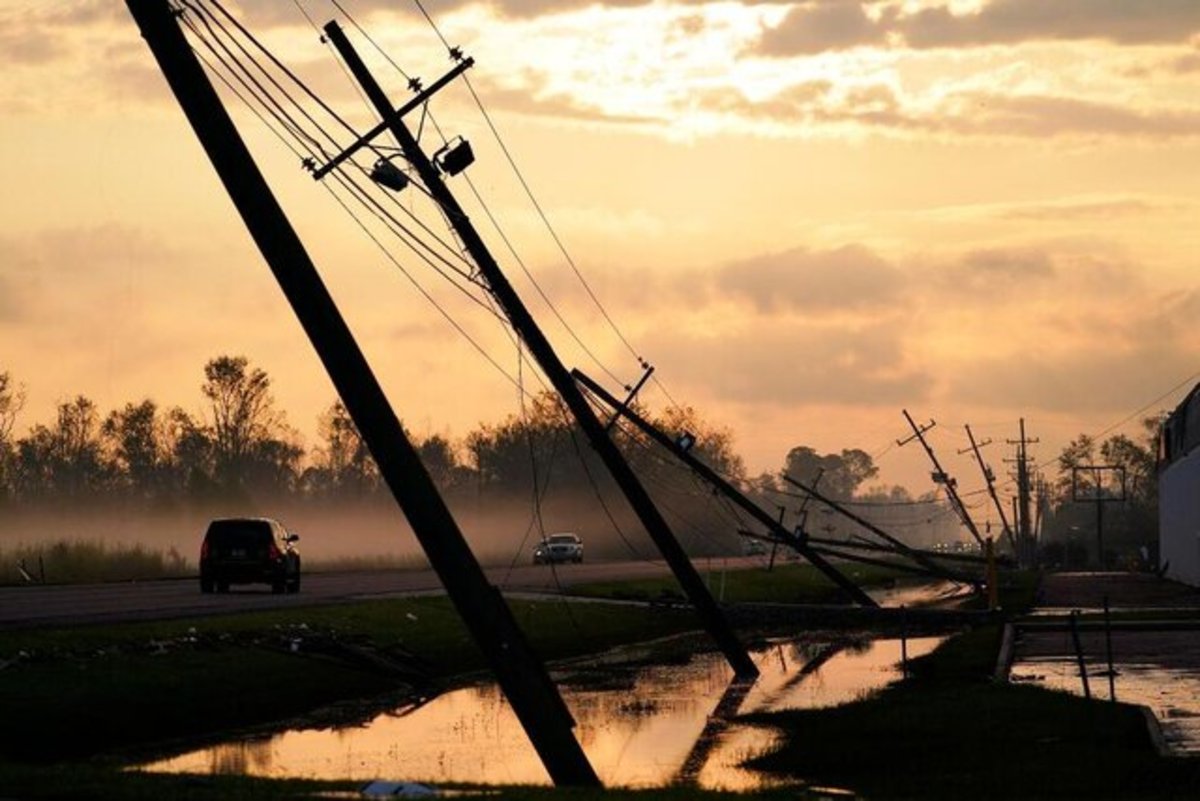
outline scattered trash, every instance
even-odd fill
[[[410,612],[406,612],[405,617],[409,620],[415,622],[418,620],[418,616]]]
[[[431,785],[413,782],[397,782],[376,780],[369,783],[361,789],[361,796],[372,798],[436,797],[440,795],[439,791]]]

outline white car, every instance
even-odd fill
[[[533,559],[534,564],[543,564],[555,562],[566,562],[583,563],[583,544],[579,536],[573,533],[557,533],[549,535],[534,548]]]

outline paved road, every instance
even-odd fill
[[[355,600],[442,591],[441,585],[432,570],[400,570],[365,573],[304,574],[302,590],[298,595],[273,595],[265,585],[236,586],[229,594],[202,595],[196,579],[162,580],[129,583],[8,587],[0,588],[0,629],[21,627],[159,619],[204,616],[229,612],[339,603]],[[606,562],[577,565],[541,566],[524,565],[513,569],[495,568],[486,570],[492,582],[507,592],[557,592],[561,586],[589,581],[669,575],[666,564],[642,562]],[[728,567],[753,564],[753,560],[729,559]],[[721,563],[713,559],[714,570]]]

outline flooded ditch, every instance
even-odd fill
[[[681,664],[647,663],[625,651],[622,665],[599,659],[558,667],[552,672],[577,722],[577,737],[599,775],[607,786],[646,787],[678,783],[714,789],[750,789],[763,786],[764,778],[738,767],[745,759],[769,749],[776,740],[773,732],[729,722],[732,716],[749,712],[833,706],[855,700],[901,678],[901,640],[817,640],[810,638],[772,641],[752,654],[763,675],[752,686],[730,685],[731,673],[719,653],[698,653]],[[449,691],[423,703],[383,712],[361,726],[288,731],[268,737],[240,738],[138,767],[149,771],[364,780],[380,778],[433,782],[549,784],[549,778],[495,683],[483,683]],[[938,636],[907,640],[909,659],[928,653],[943,639]]]

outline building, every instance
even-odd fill
[[[1160,438],[1158,458],[1159,502],[1159,564],[1167,577],[1195,586],[1200,586],[1200,384],[1198,384],[1164,422]]]

